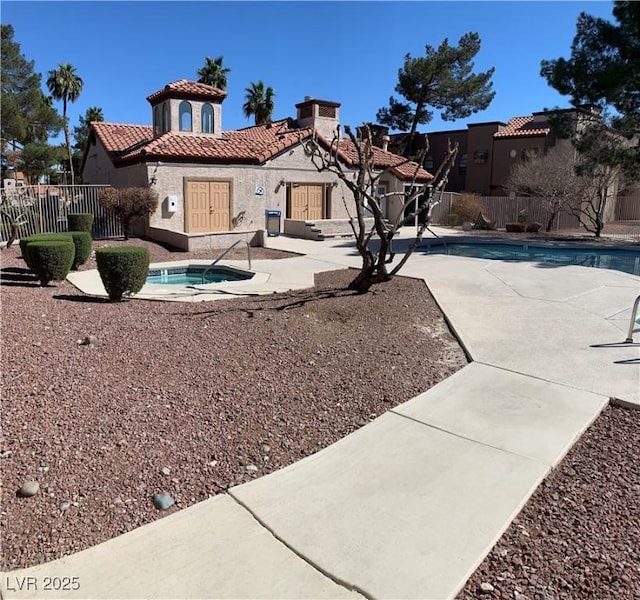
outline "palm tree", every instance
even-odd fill
[[[93,106],[87,109],[85,114],[84,119],[87,124],[91,122],[104,122],[104,117],[102,108]]]
[[[207,56],[205,59],[205,65],[196,72],[199,77],[198,82],[206,84],[220,89],[225,91],[227,84],[227,75],[231,70],[222,66],[223,57],[221,56],[214,59]]]
[[[245,97],[246,101],[243,106],[243,112],[245,117],[249,119],[252,114],[255,119],[255,124],[258,125],[271,122],[272,114],[274,110],[274,104],[273,100],[275,95],[273,88],[269,87],[265,88],[262,80],[256,83],[252,82],[249,87],[245,89],[246,94]]]
[[[63,104],[63,124],[71,177],[71,185],[75,184],[74,172],[73,167],[67,113],[67,106],[68,102],[75,102],[81,93],[83,85],[83,80],[75,73],[76,69],[69,63],[59,65],[57,69],[48,72],[47,86],[53,98],[57,100],[62,100]]]

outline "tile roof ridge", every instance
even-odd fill
[[[268,122],[270,123],[265,123],[250,125],[237,129],[233,130],[229,130],[226,132],[233,132],[248,131],[246,130],[261,128],[268,129],[285,122],[289,122],[292,118],[286,117],[275,120]]]
[[[115,127],[140,127],[152,129],[152,125],[148,125],[128,123],[122,123],[102,121],[91,121],[92,124],[108,126]]]

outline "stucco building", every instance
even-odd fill
[[[504,196],[509,194],[504,187],[509,176],[512,165],[528,156],[545,153],[548,149],[559,144],[570,144],[567,140],[560,140],[553,134],[549,120],[551,112],[541,111],[528,116],[511,118],[507,123],[499,121],[470,124],[464,129],[429,132],[428,134],[416,134],[413,144],[414,151],[424,148],[428,137],[429,150],[424,165],[429,172],[437,168],[446,151],[448,139],[460,145],[456,162],[449,175],[447,191],[475,193],[486,196]],[[389,150],[402,153],[407,134],[390,135]]]
[[[181,79],[148,96],[152,117],[152,126],[93,122],[82,165],[83,181],[89,184],[109,184],[115,187],[151,186],[159,193],[160,207],[150,218],[145,232],[149,237],[186,249],[228,246],[239,237],[258,244],[265,229],[265,210],[280,211],[284,233],[314,238],[322,226],[349,217],[343,201],[352,202],[351,191],[331,172],[318,172],[304,152],[303,142],[316,134],[320,143],[328,147],[339,124],[339,103],[309,98],[296,105],[296,117],[233,131],[223,130],[222,105],[227,92],[202,84]],[[379,183],[378,193],[400,191],[411,180],[426,184],[432,177],[428,172],[381,148],[374,148],[374,164],[377,169],[389,169]],[[348,171],[357,161],[356,149],[348,139],[341,139],[338,154]],[[384,210],[389,218],[394,218],[403,205],[399,198],[385,202]]]

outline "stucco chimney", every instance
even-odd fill
[[[382,138],[382,150],[387,151],[388,149],[388,145],[390,141],[390,136],[388,135],[384,135]]]
[[[302,128],[311,127],[328,140],[332,140],[336,134],[339,123],[339,112],[340,104],[335,102],[316,99],[306,96],[303,102],[295,105],[297,110],[297,118],[298,126]]]

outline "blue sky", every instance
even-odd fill
[[[464,120],[446,123],[437,116],[420,131],[465,128],[467,123],[499,121],[556,106],[566,107],[569,101],[550,88],[539,74],[541,60],[568,56],[580,11],[612,20],[612,2],[241,2],[58,2],[2,1],[1,20],[15,28],[15,40],[46,82],[46,73],[61,63],[73,63],[84,82],[83,94],[68,110],[72,127],[89,106],[100,106],[108,122],[150,124],[152,114],[145,98],[171,81],[196,78],[205,56],[224,56],[224,65],[231,69],[228,80],[228,96],[223,105],[223,129],[230,130],[253,124],[241,114],[245,87],[259,79],[276,90],[274,119],[295,115],[295,105],[307,95],[341,103],[341,123],[353,125],[375,120],[377,109],[387,104],[397,82],[397,72],[406,53],[423,56],[425,44],[438,46],[445,37],[453,44],[466,32],[478,31],[483,45],[475,60],[476,71],[495,66],[494,85],[496,96],[489,108]]]

